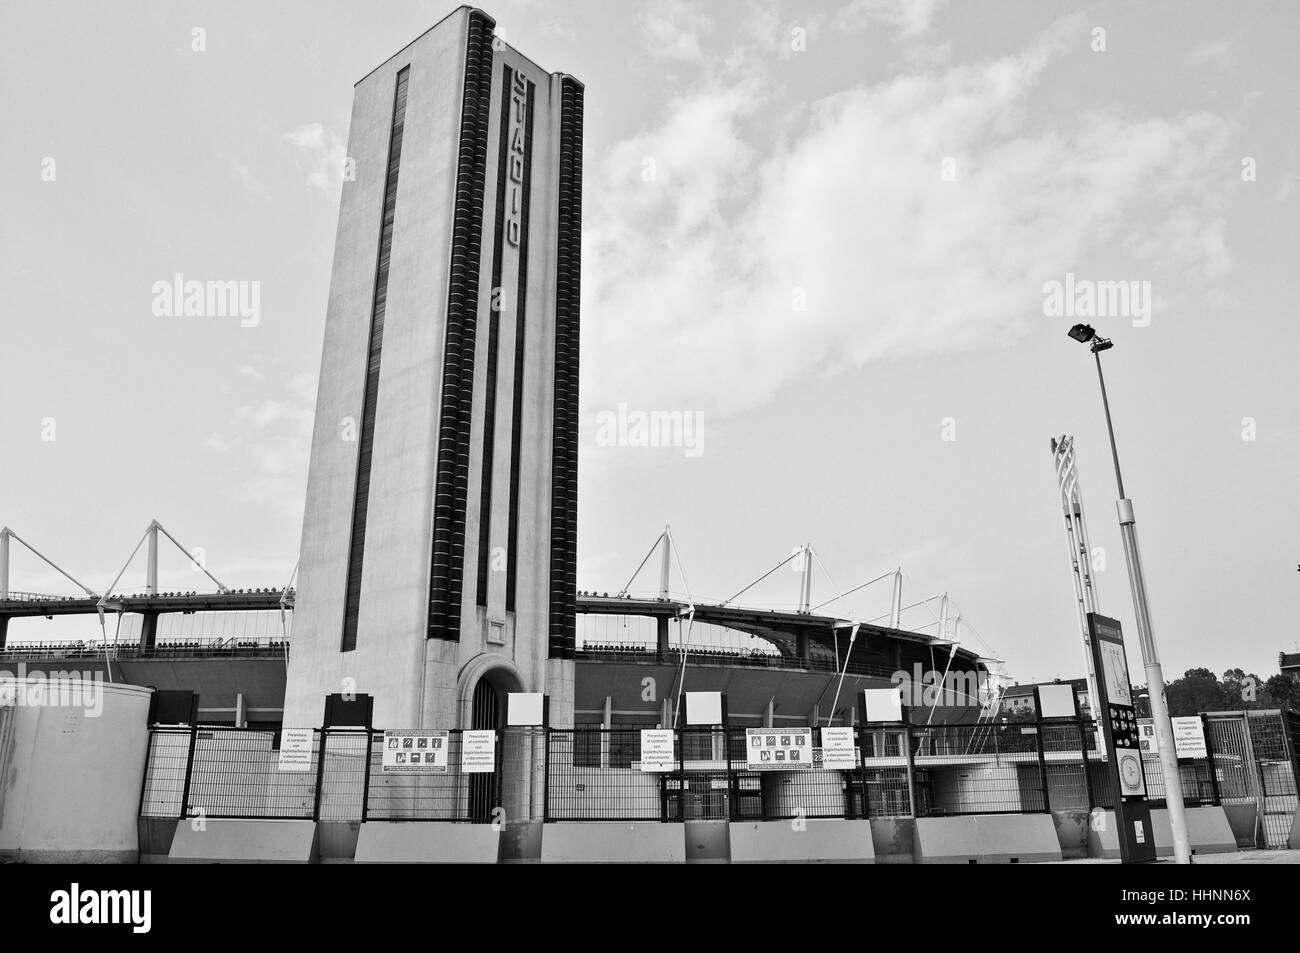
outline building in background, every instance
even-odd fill
[[[1300,653],[1291,653],[1293,654],[1279,653],[1279,670],[1281,674],[1288,675],[1294,678],[1300,679]]]
[[[1034,683],[1026,685],[1015,684],[1002,691],[1001,708],[1004,714],[1026,713],[1036,714],[1036,698],[1035,689],[1042,685],[1056,685],[1067,684],[1072,685],[1079,704],[1079,710],[1086,717],[1090,717],[1091,713],[1088,682],[1088,678],[1079,678],[1066,680],[1056,679],[1050,682]]]

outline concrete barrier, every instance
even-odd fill
[[[916,863],[1027,863],[1063,860],[1054,820],[1050,815],[1040,813],[966,816],[946,818],[918,818],[915,823],[914,854]]]
[[[185,820],[178,823],[168,859],[168,863],[315,863],[319,861],[316,825],[314,821],[296,820],[242,820],[209,818],[204,821],[204,829],[196,831],[191,821]]]
[[[1252,849],[1257,846],[1258,816],[1258,806],[1257,802],[1252,801],[1247,803],[1223,804],[1222,808],[1234,835],[1238,847],[1244,849]]]
[[[1053,810],[1053,817],[1059,845],[1064,859],[1076,859],[1088,856],[1088,830],[1090,822],[1090,812],[1084,809]]]
[[[874,863],[875,859],[871,826],[868,820],[822,819],[801,820],[798,830],[788,821],[756,822],[734,822],[729,825],[731,862],[738,863]]]
[[[1222,807],[1197,807],[1185,809],[1190,847],[1193,854],[1232,852],[1238,850],[1237,839]],[[1089,857],[1117,859],[1121,857],[1114,811],[1106,810],[1099,831],[1094,824],[1089,828]],[[1166,809],[1152,809],[1151,814],[1152,834],[1155,842],[1157,857],[1173,856],[1172,832]]]
[[[467,824],[440,822],[368,822],[361,824],[357,840],[355,858],[356,863],[497,863],[501,834],[489,824]]]
[[[686,863],[728,863],[731,859],[731,849],[730,834],[727,820],[689,820],[684,822]]]
[[[684,826],[679,823],[657,823],[653,822],[619,823],[615,822],[571,823],[546,823],[542,836],[541,859],[542,863],[680,863],[685,861],[686,852]]]
[[[540,863],[544,824],[541,820],[506,821],[501,833],[498,863]]]
[[[873,846],[874,863],[879,864],[893,863],[904,864],[914,864],[914,853],[915,823],[912,817],[898,817],[894,818],[873,818],[869,820]]]
[[[151,689],[86,679],[80,671],[45,671],[6,681],[6,696],[14,700],[0,709],[0,860],[36,863],[136,863],[139,857],[138,809],[148,743],[147,716]]]
[[[1300,849],[1300,810],[1297,810],[1293,818],[1292,826],[1289,835],[1288,846],[1292,849]]]
[[[320,821],[317,825],[317,840],[320,863],[346,863],[354,859],[362,825],[360,821]]]
[[[1191,849],[1194,854],[1233,852],[1237,850],[1236,838],[1222,807],[1205,807],[1185,808],[1186,821]],[[1156,809],[1151,811],[1153,835],[1156,843],[1158,856],[1173,856],[1173,839],[1167,809]]]

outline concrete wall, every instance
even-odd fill
[[[134,863],[140,853],[136,822],[148,743],[146,723],[151,689],[132,686],[79,681],[85,694],[76,697],[92,702],[90,706],[34,707],[25,705],[6,707],[0,731],[0,858],[34,862]]]

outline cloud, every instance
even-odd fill
[[[232,160],[232,166],[243,188],[251,194],[263,199],[270,200],[270,190],[265,184],[252,175],[248,164],[236,158]]]
[[[1234,36],[1224,37],[1198,46],[1187,54],[1187,60],[1190,66],[1201,68],[1224,68],[1230,65],[1237,57],[1241,42],[1241,33]]]
[[[268,506],[283,517],[295,521],[301,519],[313,424],[316,381],[314,373],[302,372],[284,383],[283,393],[241,405],[234,411],[229,432],[209,434],[203,441],[204,448],[218,452],[234,452],[240,457],[240,478],[230,491],[235,502]]]
[[[1143,119],[1107,111],[1035,114],[1028,105],[1049,66],[1075,44],[1082,27],[1073,19],[1057,25],[1016,55],[833,94],[813,104],[803,130],[755,130],[756,117],[776,112],[751,81],[709,85],[677,103],[659,126],[618,145],[590,169],[585,244],[584,311],[584,344],[601,358],[584,362],[585,397],[594,406],[674,407],[727,415],[757,406],[797,380],[886,360],[976,348],[1022,335],[1042,313],[1042,286],[1101,249],[1156,263],[1192,283],[1230,268],[1224,235],[1222,158],[1231,125],[1209,114]],[[956,181],[942,181],[941,162],[955,161]]]
[[[708,32],[712,23],[699,4],[686,2],[682,0],[668,0],[645,8],[638,18],[644,44],[652,55],[663,58],[686,61],[698,61],[702,59],[701,35]]]
[[[308,124],[286,134],[284,138],[299,151],[299,157],[307,173],[307,184],[320,190],[332,199],[337,199],[341,187],[346,157],[346,141],[318,122]]]
[[[860,30],[874,23],[884,24],[894,28],[898,40],[909,40],[917,37],[928,30],[936,13],[946,4],[948,0],[853,0],[841,13],[838,19],[841,27],[850,30]]]

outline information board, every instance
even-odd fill
[[[449,732],[445,730],[417,729],[391,729],[384,732],[382,771],[389,774],[403,774],[448,773],[448,744]]]
[[[662,772],[676,770],[677,761],[674,755],[674,733],[672,729],[641,729],[640,769],[645,772]]]
[[[1208,751],[1202,721],[1198,715],[1171,718],[1176,752],[1178,758],[1208,758]]]
[[[809,769],[813,767],[812,743],[812,728],[784,729],[746,729],[746,761],[748,770],[794,770]]]
[[[852,770],[859,766],[857,750],[855,746],[854,729],[850,727],[827,727],[820,730],[821,746],[821,768],[829,770]]]
[[[311,771],[312,765],[313,729],[299,729],[287,728],[281,730],[278,770],[282,771],[297,772]]]
[[[461,741],[461,768],[463,773],[490,773],[495,771],[496,731],[488,730],[463,730]]]

